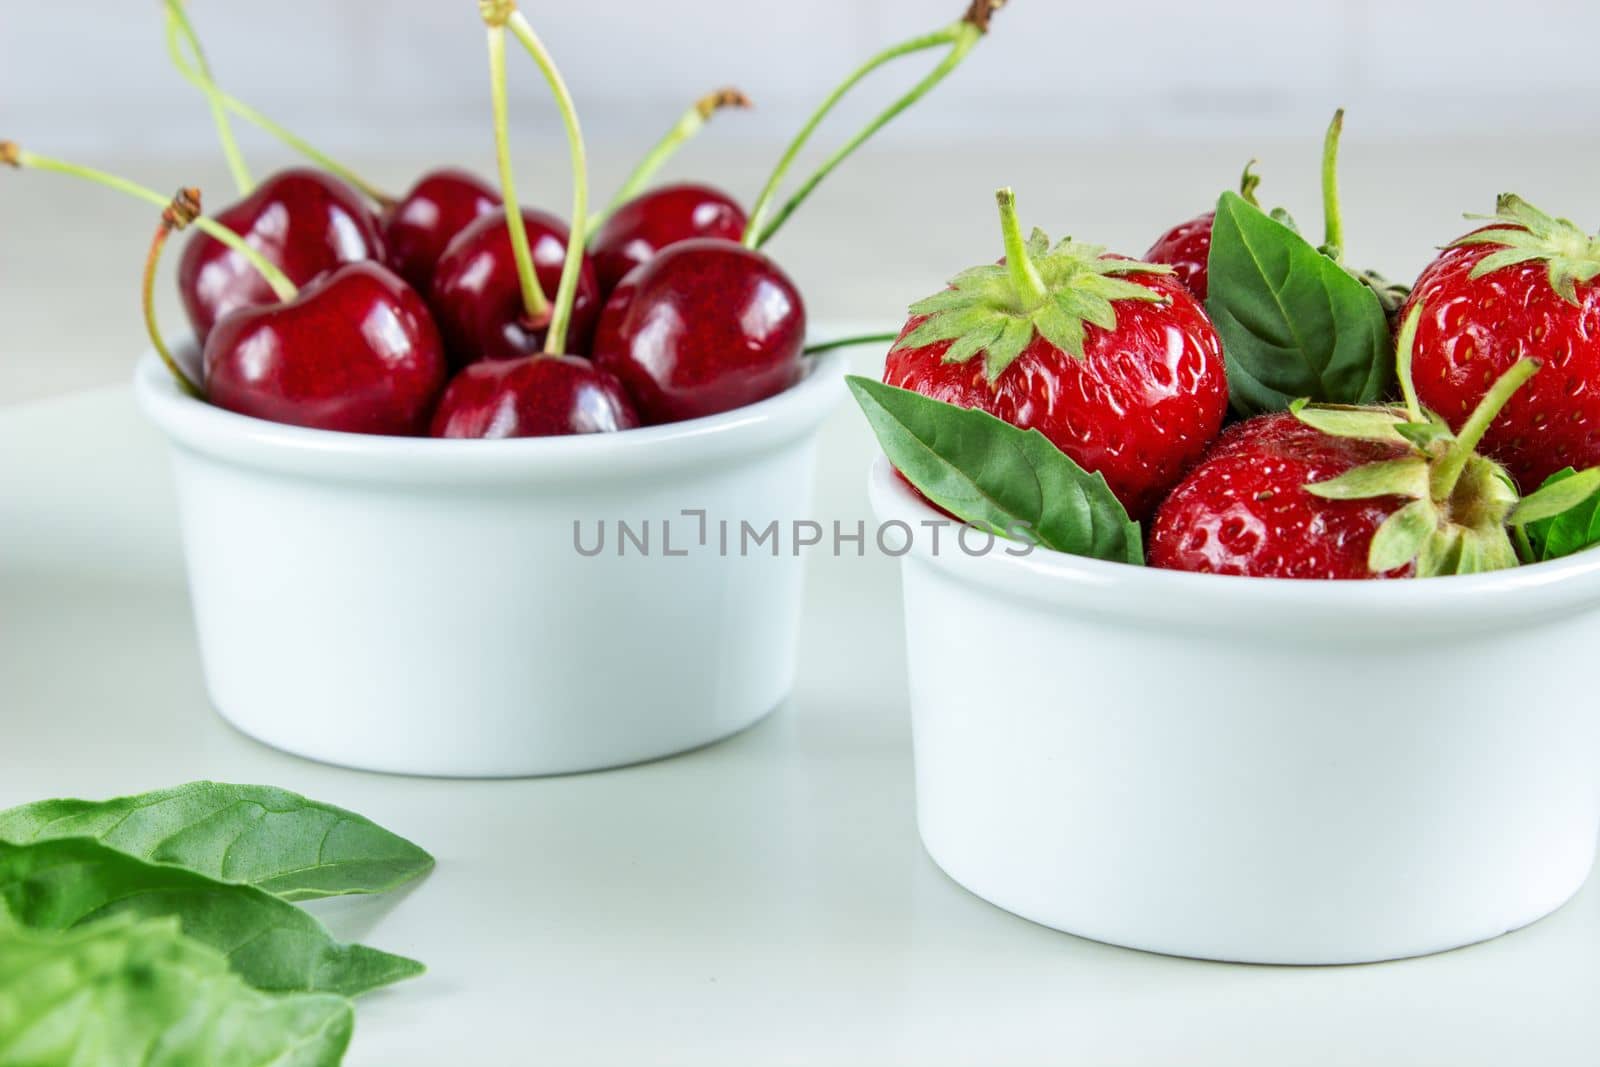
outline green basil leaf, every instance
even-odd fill
[[[1543,561],[1567,556],[1600,543],[1600,493],[1588,497],[1573,507],[1556,515],[1528,523],[1524,528],[1532,545],[1534,561]],[[1577,475],[1577,471],[1569,467],[1548,476],[1539,491]]]
[[[427,873],[434,859],[419,847],[356,814],[273,787],[197,782],[175,788],[98,802],[73,799],[46,800],[0,812],[0,839],[20,844],[67,837],[91,837],[119,851],[153,862],[178,865],[221,881],[251,884],[288,900],[387,891]]]
[[[1244,416],[1285,409],[1299,396],[1325,403],[1367,404],[1387,394],[1393,377],[1393,343],[1383,308],[1375,292],[1288,227],[1229,191],[1218,202],[1209,257],[1207,309],[1223,342],[1233,408]]]
[[[337,943],[314,917],[265,891],[248,886],[219,882],[180,867],[149,863],[87,838],[69,838],[23,845],[0,842],[0,899],[19,923],[38,929],[65,930],[112,915],[131,914],[141,917],[177,917],[185,934],[222,952],[242,978],[259,989],[276,992],[328,992],[351,996],[422,973],[421,963],[363,946]]]
[[[125,915],[66,932],[30,930],[6,921],[0,908],[0,1064],[27,1067],[38,1065],[89,1065],[107,1067],[334,1067],[342,1061],[354,1027],[351,1005],[344,998],[323,994],[267,995],[253,989],[233,973],[223,955],[182,935],[174,919],[137,920]]]
[[[888,458],[927,498],[957,517],[1014,538],[1023,532],[1034,542],[1059,552],[1142,565],[1141,531],[1109,489],[1102,475],[1085,471],[1036,430],[1023,430],[980,410],[962,408],[861,376],[846,379]]]

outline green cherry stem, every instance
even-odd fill
[[[206,94],[222,151],[239,194],[246,197],[254,189],[254,181],[237,144],[224,102],[215,88],[208,62],[180,0],[167,0],[167,46],[174,66],[186,80],[201,87]],[[185,59],[180,48],[180,37],[186,41],[193,59],[193,64]]]
[[[751,210],[743,240],[745,246],[756,247],[761,229],[776,197],[780,183],[805,145],[826,116],[855,85],[880,67],[900,57],[947,44],[952,40],[948,28],[903,42],[875,55],[837,86],[814,112],[789,144],[768,179]]]
[[[21,168],[54,172],[96,183],[163,209],[167,208],[173,200],[146,187],[103,171],[39,155],[22,149],[13,142],[0,141],[0,164]],[[281,301],[293,300],[298,292],[297,287],[283,272],[237,234],[205,215],[198,215],[191,222],[196,228],[244,257],[261,275]]]
[[[521,12],[513,8],[506,24],[541,70],[554,96],[568,138],[573,190],[570,228],[565,259],[544,348],[545,353],[562,354],[583,264],[588,206],[588,185],[586,152],[575,106],[565,82],[549,53]]]
[[[1337,176],[1338,154],[1344,116],[1344,112],[1341,107],[1335,113],[1326,131],[1321,166],[1321,180],[1325,230],[1323,252],[1337,262],[1343,261],[1344,237]]]
[[[489,21],[492,12],[484,5],[485,18],[489,23],[487,32],[494,133],[502,199],[522,296],[524,311],[531,323],[547,323],[551,316],[550,303],[537,277],[522,215],[517,196],[509,142],[505,65],[505,23]]]
[[[394,198],[258,110],[225,92],[217,85],[204,61],[197,36],[182,9],[181,0],[167,0],[167,44],[173,64],[183,78],[207,96],[214,116],[231,113],[266,132],[315,164],[340,178],[383,207],[392,206]],[[225,155],[229,155],[231,168],[238,153],[230,131],[226,129],[225,119],[219,119],[219,131]],[[183,56],[182,44],[187,46],[198,62],[190,64]],[[248,193],[249,185],[241,185],[241,193]]]
[[[753,206],[741,243],[756,249],[765,244],[823,180],[870,137],[921,98],[956,68],[987,31],[989,19],[1006,0],[973,0],[969,8],[956,23],[884,49],[858,68],[833,90],[802,127],[786,149]],[[780,184],[800,152],[823,120],[855,85],[882,66],[900,57],[947,45],[949,50],[939,64],[925,77],[871,121],[859,133],[827,158],[768,221]]]
[[[604,208],[589,217],[587,225],[591,236],[620,207],[635,197],[668,160],[689,140],[699,132],[716,112],[725,108],[749,109],[752,100],[737,88],[728,87],[713,91],[700,98],[683,114],[637,165]]]
[[[142,313],[148,336],[158,356],[181,389],[196,399],[204,399],[202,389],[188,377],[172,354],[163,337],[158,324],[154,298],[154,285],[161,256],[168,239],[172,233],[185,227],[200,216],[200,191],[196,188],[184,188],[179,190],[162,213],[161,220],[148,251],[142,276],[141,295]]]
[[[847,336],[813,344],[805,347],[803,351],[805,355],[815,355],[834,350],[872,344],[892,343],[900,337],[898,331],[881,333]]]
[[[1490,426],[1510,398],[1542,366],[1538,359],[1522,358],[1499,377],[1471,413],[1443,458],[1434,464],[1430,476],[1430,494],[1435,501],[1444,501],[1449,499],[1468,461]]]
[[[1042,305],[1049,298],[1049,292],[1029,254],[1015,210],[1015,198],[1013,190],[1008,187],[998,190],[995,195],[999,210],[1008,274],[1022,304],[1021,310],[1029,311]]]

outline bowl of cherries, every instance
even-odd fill
[[[1345,963],[1419,955],[1494,937],[1553,912],[1586,881],[1600,828],[1599,721],[1576,670],[1600,636],[1600,480],[1600,240],[1509,195],[1403,288],[1345,263],[1335,180],[1338,120],[1326,141],[1326,240],[1314,246],[1283,212],[1258,207],[1253,173],[1211,213],[1168,232],[1142,261],[1020,230],[1009,190],[999,195],[1005,259],[971,268],[912,308],[880,381],[852,377],[849,384],[884,448],[868,483],[878,517],[908,533],[951,523],[962,537],[913,538],[902,560],[919,831],[930,855],[957,881],[992,903],[1045,925],[1116,944],[1185,956],[1270,963]]]
[[[169,0],[165,11],[173,62],[207,97],[242,198],[212,215],[193,188],[169,198],[122,179],[5,144],[0,159],[14,166],[95,179],[161,208],[143,283],[151,348],[135,372],[137,399],[172,447],[184,548],[207,686],[218,712],[246,733],[282,749],[337,764],[404,773],[491,777],[575,772],[658,758],[713,742],[755,723],[784,700],[792,683],[802,561],[764,540],[745,551],[741,528],[781,527],[808,514],[817,430],[844,394],[838,346],[808,343],[806,302],[783,268],[761,248],[811,189],[873,132],[953,70],[984,35],[999,0],[974,3],[956,22],[875,56],[830,96],[792,144],[751,210],[710,184],[650,185],[655,169],[718,108],[747,103],[732,89],[697,100],[603,209],[590,213],[583,133],[563,78],[531,24],[508,0],[483,2],[499,182],[450,166],[424,174],[404,196],[389,196],[217,86],[179,0]],[[568,218],[519,204],[507,144],[506,51],[513,42],[529,54],[549,86],[567,135],[574,193]],[[845,92],[890,59],[942,49],[941,65],[823,163],[788,201],[776,200],[780,180],[817,125]],[[188,230],[176,275],[193,338],[168,345],[156,324],[151,294],[164,244]],[[255,121],[311,161],[254,182],[231,136],[229,117]]]

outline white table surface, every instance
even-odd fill
[[[338,935],[426,960],[428,976],[363,999],[350,1065],[535,1064],[712,1065],[1201,1064],[1592,1064],[1600,1060],[1600,888],[1593,884],[1557,914],[1519,933],[1443,956],[1375,966],[1291,969],[1211,964],[1125,951],[1039,928],[970,896],[933,866],[916,841],[896,572],[891,559],[813,558],[795,696],[768,720],[732,740],[676,759],[604,773],[542,780],[475,782],[389,777],[329,768],[277,753],[236,733],[210,712],[202,686],[176,542],[168,471],[160,444],[120,386],[0,411],[0,806],[61,794],[105,797],[204,777],[282,785],[363,812],[431,849],[440,863],[428,880],[397,898],[317,907]],[[870,443],[854,412],[842,409],[825,433],[818,518],[866,516],[862,471]]]

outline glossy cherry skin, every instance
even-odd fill
[[[306,167],[281,171],[262,181],[251,195],[214,215],[216,222],[239,234],[299,287],[343,263],[384,259],[385,244],[369,205],[356,190],[332,175]],[[277,304],[277,297],[258,271],[242,256],[197,230],[184,247],[178,274],[179,293],[197,338],[203,342],[219,319],[238,308]]]
[[[451,241],[436,266],[429,299],[452,362],[459,367],[480,360],[517,358],[541,352],[549,321],[531,322],[526,316],[517,269],[503,209],[477,219]],[[541,211],[523,208],[522,214],[537,276],[544,293],[554,302],[565,258],[568,230],[559,218]],[[593,267],[585,256],[567,334],[567,350],[577,354],[586,353],[600,307],[600,294]]]
[[[386,266],[364,261],[339,267],[302,289],[296,298],[283,304],[242,309],[221,320],[208,337],[203,353],[206,399],[221,408],[278,422],[329,430],[388,435],[424,434],[448,373],[443,348],[427,308],[420,296]]]
[[[431,436],[449,438],[498,438],[552,436],[618,431],[640,426],[638,414],[618,379],[583,357],[539,354],[511,360],[480,361],[460,370],[448,385],[432,420]]]
[[[597,231],[589,245],[602,291],[609,294],[633,268],[647,261],[663,249],[684,240],[701,237],[739,241],[747,222],[744,210],[729,195],[709,186],[697,184],[674,184],[648,191],[621,206]]]
[[[444,168],[425,173],[385,216],[384,233],[390,266],[422,294],[429,292],[436,264],[452,239],[476,219],[500,210],[503,202],[498,191],[471,173],[460,169]]]
[[[806,315],[801,295],[786,274],[765,254],[722,239],[694,239],[671,246],[629,274],[607,300],[597,331],[592,355],[598,365],[620,377],[647,423],[663,423],[705,416],[738,408],[780,393],[795,383],[801,375]]]

